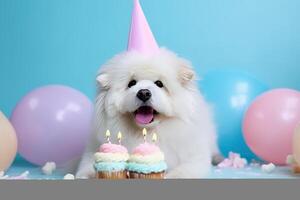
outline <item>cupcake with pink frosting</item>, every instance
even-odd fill
[[[164,157],[164,155],[158,146],[154,143],[152,143],[144,142],[133,149],[132,153],[129,158],[126,169],[129,173],[129,178],[136,179],[140,178],[143,179],[163,179],[166,171],[167,167]]]
[[[112,144],[108,139],[108,142],[100,146],[98,152],[94,154],[95,159],[94,168],[95,169],[97,178],[102,179],[126,179],[127,177],[126,167],[126,163],[129,157],[129,156],[128,152],[126,148],[120,144]]]

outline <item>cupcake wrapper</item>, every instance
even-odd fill
[[[152,173],[146,174],[134,172],[129,172],[129,178],[132,179],[164,179],[165,174],[164,170],[163,172],[156,173]]]
[[[100,171],[101,172],[97,172],[97,177],[95,178],[102,179],[127,179],[127,172],[125,171],[110,172]]]
[[[293,172],[296,174],[300,174],[300,166],[298,165],[294,165],[293,168]]]

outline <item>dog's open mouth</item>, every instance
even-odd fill
[[[144,125],[152,123],[154,120],[156,114],[157,116],[158,112],[150,106],[140,106],[134,113],[135,117],[135,121],[139,124],[143,124]]]

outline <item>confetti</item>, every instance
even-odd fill
[[[17,176],[14,176],[10,177],[7,175],[4,176],[0,176],[0,179],[3,180],[26,180],[28,179],[29,171],[27,171],[23,172],[21,175]]]
[[[228,167],[237,168],[244,168],[247,164],[247,160],[243,158],[241,158],[240,154],[235,153],[231,152],[229,152],[229,154],[228,158],[225,159],[220,163],[218,165],[219,168],[230,168]]]
[[[293,155],[288,155],[286,159],[286,164],[291,165],[295,164],[296,163],[295,159]]]
[[[56,168],[56,166],[55,162],[47,162],[42,168],[43,173],[46,175],[51,175]]]
[[[268,163],[270,164],[264,164],[261,166],[261,170],[266,173],[270,173],[274,171],[276,167],[273,163]]]
[[[67,174],[62,178],[65,180],[74,180],[75,178],[76,177],[72,174]]]

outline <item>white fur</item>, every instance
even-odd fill
[[[123,145],[130,150],[143,141],[142,134],[142,128],[146,127],[149,133],[156,132],[159,138],[158,143],[165,155],[166,161],[168,165],[167,178],[202,178],[206,176],[210,170],[212,154],[217,152],[215,132],[215,128],[210,109],[197,88],[195,78],[195,74],[189,62],[179,57],[168,50],[162,48],[158,53],[152,56],[147,56],[134,52],[126,52],[116,56],[103,66],[101,68],[97,78],[99,87],[96,102],[95,130],[92,136],[80,163],[76,176],[80,178],[89,178],[94,176],[93,161],[93,155],[103,141],[105,132],[108,128],[112,134],[112,138],[116,138],[116,134],[120,131],[124,134]],[[132,113],[143,103],[136,97],[136,93],[141,89],[149,89],[152,94],[152,99],[146,104],[151,106],[160,113],[152,123],[144,126],[136,123]],[[157,80],[161,80],[165,87],[160,89],[153,83]],[[130,88],[126,87],[131,79],[137,80],[137,84]]]

